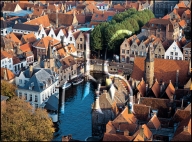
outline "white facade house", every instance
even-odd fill
[[[108,4],[104,3],[100,3],[95,6],[100,10],[105,11],[107,11],[109,8]]]
[[[56,39],[56,36],[54,31],[53,28],[51,28],[48,35],[49,36],[55,39]],[[59,39],[59,41],[60,41],[60,40]]]
[[[17,92],[17,96],[21,98],[22,97],[24,97],[25,98],[27,102],[31,102],[29,103],[36,108],[45,108],[46,106],[46,102],[49,101],[49,98],[54,95],[58,100],[59,98],[59,91],[56,87],[58,82],[57,78],[57,74],[49,69],[35,68],[34,70],[32,66],[30,66],[30,68],[20,73],[21,74],[17,77],[16,78],[16,86],[18,87]],[[58,115],[56,118],[54,115],[54,119],[51,117],[54,123],[58,121]],[[58,110],[53,110],[56,111]]]
[[[66,41],[66,37],[63,31],[63,29],[60,29],[56,37],[57,40],[61,41],[63,38],[63,41]]]
[[[183,54],[179,47],[178,48],[178,44],[174,41],[170,46],[165,52],[164,60],[165,59],[179,60],[183,60]]]
[[[37,39],[40,39],[46,37],[47,35],[43,27],[41,27],[40,31],[39,31]]]
[[[27,67],[27,63],[26,59],[20,59],[17,57],[13,57],[13,72],[17,74],[24,66],[26,68]]]
[[[12,71],[13,71],[13,56],[6,51],[1,51],[1,66],[2,68],[6,68]]]

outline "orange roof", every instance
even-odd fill
[[[184,47],[184,48],[188,48],[191,49],[191,42],[187,43]]]
[[[66,48],[67,48],[67,52],[70,53],[76,52],[76,49],[73,44],[69,44]]]
[[[55,46],[55,45],[60,43],[60,41],[57,41],[59,40],[53,38],[49,36],[47,36],[43,38],[33,44],[33,46],[37,47],[48,48],[49,41],[52,41],[53,39],[53,46]]]
[[[67,54],[64,50],[65,49],[62,48],[57,51],[61,58],[63,58],[68,55]]]
[[[138,85],[137,88],[139,92],[140,92],[142,97],[144,97],[146,93],[146,85],[144,79],[143,81],[143,77],[141,81]]]
[[[185,12],[184,10],[185,14],[190,15],[191,13],[191,12],[188,8]]]
[[[6,68],[1,68],[1,78],[3,78],[5,80],[7,77],[7,81],[9,81],[15,78],[15,76],[13,72]],[[8,73],[7,74],[6,78],[5,77],[4,72]]]
[[[92,17],[91,21],[95,22],[99,21],[97,22],[105,22],[108,18],[108,16],[113,16],[117,13],[113,11],[105,11],[102,13],[101,11],[101,14],[94,13],[92,16]]]
[[[44,11],[44,9],[42,9],[36,8],[35,10],[34,8],[33,15],[36,16],[37,16],[37,17],[42,15]]]
[[[142,125],[143,130],[144,128],[144,134],[149,140],[151,138],[152,134],[152,133],[149,129],[145,123],[144,125]]]
[[[170,17],[167,13],[167,15],[166,15],[161,19],[170,19]]]
[[[7,34],[5,37],[12,40],[13,41],[17,44],[19,44],[20,43],[21,45],[21,41],[18,39],[14,33],[9,33],[11,34]]]
[[[186,20],[181,20],[179,23],[179,25],[183,28],[187,25],[185,21]]]
[[[156,115],[157,114],[153,115],[153,116],[147,124],[147,125],[150,129],[154,129],[158,130],[161,126],[161,124],[159,120]]]
[[[13,65],[20,63],[21,63],[21,62],[18,57],[14,56],[13,57]]]
[[[81,32],[80,30],[77,31],[72,33],[73,37],[74,35],[75,41]]]
[[[151,89],[152,89],[153,92],[156,97],[158,98],[160,93],[160,86],[157,80],[156,80]]]
[[[189,63],[188,61],[178,60],[169,60],[157,58],[155,58],[154,61],[154,75],[157,80],[161,80],[166,83],[169,83],[169,79],[170,80],[173,82],[177,81],[176,80],[176,70],[179,70],[179,81],[180,85],[185,85],[186,83],[189,79],[188,75],[187,77],[188,71]],[[131,78],[138,80],[141,80],[142,77],[144,77],[144,68],[145,58],[143,57],[136,57],[134,61],[133,72],[132,70]]]
[[[186,8],[186,7],[183,1],[181,1],[177,4],[178,8]]]
[[[120,121],[121,123],[122,119],[124,119],[124,122],[128,122],[129,124],[136,123],[137,120],[133,114],[129,114],[128,111],[128,107],[124,107],[126,108],[120,113],[122,114],[120,114],[115,118],[114,122],[119,122]]]
[[[173,99],[173,96],[175,92],[175,89],[172,83],[171,84],[171,80],[165,91],[169,98],[169,99]]]
[[[119,134],[118,134],[104,133],[103,140],[101,141],[131,141],[135,138],[132,136],[127,136]]]
[[[50,22],[48,16],[49,15],[43,15],[45,16],[41,16],[32,20],[26,22],[23,24],[36,25],[41,25],[41,23],[43,27],[46,28],[50,26]]]
[[[2,51],[1,49],[1,60],[5,58],[12,58],[13,56],[6,51]]]
[[[22,45],[21,44],[20,48],[22,51],[23,52],[30,52],[32,48],[31,44],[27,43]]]
[[[116,133],[116,130],[113,124],[112,125],[112,121],[109,121],[106,125],[106,133]]]
[[[28,34],[22,36],[22,38],[24,41],[24,43],[28,43],[26,42],[32,43],[36,41],[37,40],[35,34],[32,32]]]

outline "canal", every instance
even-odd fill
[[[71,86],[69,89],[65,90],[65,98],[64,113],[61,113],[61,111],[59,111],[59,120],[57,123],[58,130],[54,133],[54,137],[53,141],[60,141],[62,140],[62,136],[66,136],[70,134],[72,135],[72,138],[78,140],[83,141],[88,137],[92,135],[91,116],[91,106],[94,101],[94,92],[97,86],[96,82],[88,81],[89,82],[84,82],[80,84],[75,86]],[[61,99],[60,100],[59,105],[59,110],[61,110],[61,103],[62,105]],[[62,98],[62,88],[60,91],[60,98],[61,98]]]

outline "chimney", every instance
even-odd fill
[[[183,111],[183,97],[182,100],[181,108]]]
[[[124,136],[129,136],[129,132],[126,128],[124,131]]]
[[[3,70],[4,74],[4,80],[8,80],[7,75],[7,68],[6,68]]]
[[[146,84],[146,95],[147,97],[148,89],[148,84]]]
[[[33,66],[31,65],[30,64],[29,71],[30,79],[32,76],[33,70]]]
[[[178,84],[179,74],[179,70],[177,70],[176,73],[176,82],[175,89],[178,89]]]
[[[162,82],[162,84],[160,86],[160,93],[164,93],[163,92],[165,88],[164,82]]]
[[[58,9],[56,9],[56,28],[58,28]]]

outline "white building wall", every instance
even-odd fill
[[[61,36],[64,36],[64,40],[65,40],[65,36],[61,28],[60,30],[56,37],[57,40],[61,41]]]
[[[52,28],[51,29],[49,32],[48,36],[49,36],[55,39],[56,39],[55,33],[54,32]],[[51,35],[52,35],[53,36],[51,36]]]
[[[166,50],[165,54],[164,59],[168,59],[179,60],[183,60],[183,54],[175,41],[171,44],[171,46]]]
[[[36,39],[39,39],[43,38],[43,34],[45,38],[47,35],[44,29],[45,28],[41,28],[39,35],[38,33],[38,38]]]
[[[1,29],[1,34],[2,36],[6,36],[8,34],[12,32],[12,27],[8,27],[8,28]]]
[[[15,82],[16,86],[18,86],[18,85],[23,87],[25,85],[25,81],[29,81],[29,78],[26,78],[23,73],[22,71],[18,77],[16,75]]]
[[[17,33],[22,34],[22,33],[26,34],[33,33],[35,34],[36,38],[38,38],[38,32],[30,31],[25,30],[13,29],[13,33]]]
[[[13,63],[12,58],[5,58],[1,60],[1,67],[6,68],[7,68],[12,71],[13,71]]]

